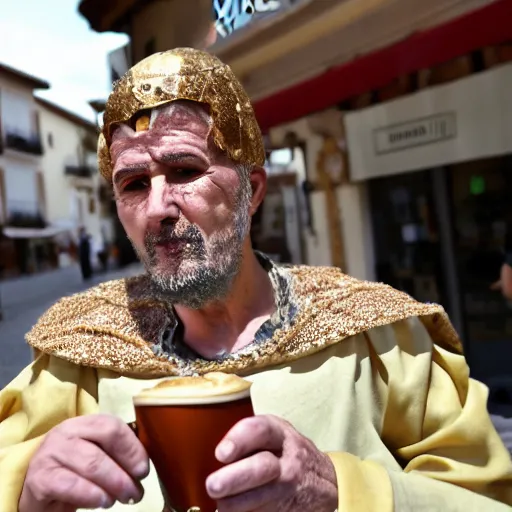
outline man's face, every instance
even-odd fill
[[[216,148],[210,136],[210,119],[201,105],[183,102],[176,102],[152,111],[149,130],[136,132],[131,127],[123,125],[115,131],[110,149],[113,166],[113,180],[119,218],[158,291],[172,302],[198,309],[209,302],[225,298],[240,267],[243,244],[248,234],[250,223],[249,213],[251,190],[248,178],[243,176],[231,161]]]

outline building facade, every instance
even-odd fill
[[[404,290],[421,300],[442,303],[466,341],[466,351],[479,378],[491,378],[494,373],[510,373],[507,356],[512,336],[512,313],[510,305],[493,285],[499,278],[505,252],[509,252],[512,226],[512,140],[510,136],[512,125],[512,108],[508,97],[512,79],[512,55],[502,47],[501,58],[485,69],[451,82],[347,115],[346,120],[352,179],[368,190],[371,215],[370,228],[373,240],[372,262],[376,278]]]
[[[50,88],[48,83],[4,65],[0,65],[0,242],[0,276],[6,277],[35,272],[56,266],[57,264],[52,244],[48,242],[48,228],[42,157],[44,151],[41,139],[40,122],[36,105],[33,95],[34,90]]]
[[[129,34],[131,42],[129,48],[129,61],[137,62],[163,48],[171,48],[185,46],[195,47],[209,44],[208,35],[211,31],[212,25],[212,0],[152,0],[144,2],[136,0],[85,0],[80,3],[79,9],[81,13],[89,22],[92,28],[98,32],[111,31],[121,32]]]
[[[42,167],[44,175],[45,193],[47,200],[47,219],[50,224],[62,232],[54,239],[58,247],[59,265],[64,266],[72,263],[76,254],[75,248],[79,229],[83,226],[91,238],[93,265],[98,265],[98,253],[109,250],[113,241],[113,223],[110,208],[111,201],[102,191],[102,180],[98,171],[96,148],[97,144],[98,132],[96,125],[47,101],[37,98],[36,102],[39,114],[44,152],[42,159]]]
[[[92,238],[92,262],[98,266],[98,254],[108,250],[113,240],[114,225],[111,194],[106,193],[98,172],[96,151],[98,131],[95,125],[44,100],[35,97],[33,91],[50,88],[48,83],[7,66],[0,65],[0,279],[11,278],[45,271],[72,264],[77,258],[77,231],[83,226]]]

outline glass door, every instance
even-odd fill
[[[407,293],[422,302],[433,302],[441,304],[449,311],[448,297],[443,277],[443,268],[440,233],[438,227],[438,218],[435,206],[433,184],[431,171],[422,171],[372,180],[369,185],[376,260],[376,271],[377,279]]]
[[[449,168],[452,207],[454,222],[454,250],[459,276],[462,311],[465,327],[465,337],[470,346],[470,365],[478,378],[488,381],[498,375],[512,374],[510,362],[512,357],[512,306],[502,295],[495,285],[499,279],[501,267],[504,261],[506,240],[512,233],[512,158],[500,157],[454,165]]]

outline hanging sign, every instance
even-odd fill
[[[255,15],[260,14],[277,11],[281,8],[281,0],[214,0],[213,5],[216,23],[216,28],[218,33],[221,37],[225,37],[231,34],[235,31],[248,24]]]
[[[388,127],[382,128],[375,130],[374,135],[376,153],[379,155],[435,143],[455,138],[457,133],[456,117],[456,113],[441,113],[443,114],[433,115]]]

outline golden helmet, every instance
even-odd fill
[[[104,122],[98,145],[99,171],[108,181],[112,181],[112,166],[109,151],[113,128],[117,125],[131,120],[133,116],[142,111],[151,109],[176,100],[187,100],[203,103],[209,106],[213,121],[212,135],[215,144],[235,162],[263,166],[265,161],[265,152],[261,132],[248,96],[230,68],[216,57],[204,51],[188,48],[180,48],[155,54],[143,60],[130,69],[115,85],[108,99],[103,117]]]

